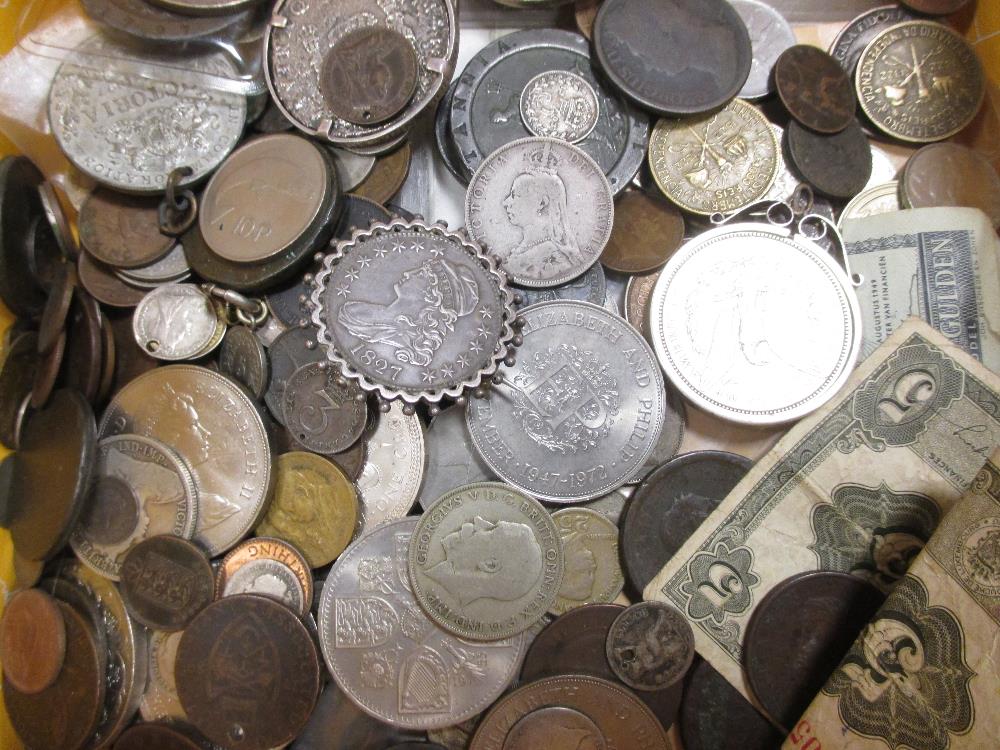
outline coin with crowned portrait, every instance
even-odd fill
[[[438,499],[421,517],[410,539],[408,559],[409,578],[415,595],[424,611],[446,631],[473,641],[494,641],[522,632],[536,623],[554,603],[563,579],[564,560],[556,523],[540,503],[522,492],[501,483],[479,483],[457,488]]]
[[[583,274],[599,257],[610,237],[614,218],[614,204],[610,186],[603,172],[593,159],[577,147],[558,139],[535,137],[517,140],[502,146],[488,156],[472,177],[466,196],[465,211],[466,227],[471,237],[497,256],[512,282],[527,287],[546,287],[561,284]]]
[[[222,340],[226,331],[225,319],[219,313],[213,300],[195,284],[166,284],[149,292],[138,305],[133,316],[133,328],[136,341],[145,352],[158,359],[173,361],[198,358],[214,350]]]
[[[520,98],[520,112],[525,125],[531,133],[537,136],[558,138],[575,143],[585,138],[597,124],[599,116],[599,101],[593,87],[583,77],[567,71],[554,70],[541,73],[533,78],[525,85]]]
[[[216,574],[216,599],[248,594],[269,598],[280,603],[304,618],[312,607],[314,583],[309,565],[300,552],[290,544],[280,539],[265,537],[253,537],[240,544],[227,554]]]

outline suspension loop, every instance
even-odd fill
[[[225,307],[227,322],[231,324],[239,323],[255,329],[261,326],[266,320],[271,312],[263,300],[248,297],[234,290],[223,288],[213,284],[202,284],[201,288],[206,294],[222,303]]]
[[[798,183],[789,200],[789,204],[793,212],[797,216],[803,216],[810,213],[814,205],[814,194],[811,186],[805,183]]]
[[[176,237],[185,232],[192,226],[197,215],[198,206],[196,197],[190,189],[179,189],[180,181],[194,173],[190,166],[183,166],[172,170],[168,176],[165,195],[159,207],[158,216],[160,230],[163,234]]]

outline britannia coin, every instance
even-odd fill
[[[779,57],[774,66],[774,79],[779,96],[792,117],[806,127],[819,133],[829,134],[838,133],[854,121],[857,103],[849,78],[839,63],[827,53],[812,45],[801,44],[790,47]]]
[[[266,430],[253,402],[228,378],[201,367],[186,365],[172,365],[151,370],[128,383],[111,401],[102,419],[99,432],[102,437],[126,433],[155,438],[173,448],[186,462],[193,474],[198,494],[198,516],[195,539],[213,557],[230,548],[252,528],[263,511],[270,484],[270,448]]]
[[[850,374],[860,346],[860,315],[856,296],[845,273],[824,249],[784,228],[762,224],[732,224],[708,231],[684,246],[667,263],[654,288],[650,309],[651,337],[662,368],[679,391],[695,405],[728,420],[753,424],[773,424],[791,421],[809,413],[833,396]],[[801,311],[802,315],[788,316],[789,309]]]
[[[163,535],[149,538],[137,544],[124,556],[121,566],[121,594],[129,613],[146,627],[162,631],[175,631],[183,629],[200,611],[212,601],[214,593],[214,579],[208,557],[195,544],[179,537]]]
[[[649,164],[656,183],[668,198],[682,208],[696,214],[707,215],[734,212],[762,198],[769,190],[777,174],[780,148],[773,129],[760,111],[738,98],[713,115],[683,120],[659,120],[650,138]]]
[[[522,310],[524,341],[514,366],[508,370],[502,383],[481,399],[470,399],[466,410],[467,422],[475,447],[497,476],[537,498],[558,503],[576,502],[605,494],[627,482],[643,465],[659,439],[666,407],[662,374],[649,347],[634,328],[616,315],[590,304],[577,302],[548,302]]]
[[[556,525],[549,513],[533,498],[501,483],[480,483],[458,488],[442,496],[421,516],[410,540],[408,564],[412,589],[423,610],[446,631],[474,641],[494,641],[520,633],[535,624],[554,603],[562,582],[564,569],[563,554]]]
[[[505,690],[519,667],[526,640],[524,633],[486,643],[472,643],[448,633],[429,618],[421,608],[413,592],[407,570],[408,549],[419,519],[408,518],[383,525],[351,547],[335,564],[326,580],[319,606],[319,633],[324,658],[338,686],[364,711],[389,724],[408,729],[428,729],[454,725],[482,712]]]
[[[278,601],[303,618],[310,611],[313,601],[313,580],[308,563],[297,549],[280,539],[255,537],[245,541],[227,554],[218,570],[216,581],[216,599],[244,594],[252,594]]]
[[[201,179],[218,166],[241,137],[246,117],[245,96],[196,84],[188,74],[177,80],[176,59],[162,54],[121,48],[104,36],[85,41],[78,51],[85,55],[99,55],[100,65],[65,62],[57,72],[49,93],[49,121],[56,139],[69,160],[92,179],[124,192],[148,193],[164,191],[168,174],[180,166],[190,166],[193,172],[182,181],[187,185]],[[238,73],[228,57],[219,52],[201,56],[185,56],[183,70],[231,78]]]
[[[752,61],[749,75],[738,96],[744,99],[756,100],[767,96],[774,91],[772,72],[775,62],[785,50],[796,44],[796,37],[790,24],[780,13],[769,5],[758,0],[732,0],[731,4],[745,24],[750,37],[752,50]]]
[[[361,436],[367,421],[367,404],[365,394],[356,383],[346,381],[328,361],[307,363],[296,370],[287,380],[284,391],[282,407],[285,425],[295,441],[308,450],[323,454],[332,454],[348,449]]]
[[[494,474],[475,451],[466,425],[464,409],[458,405],[444,410],[432,419],[425,435],[427,464],[418,500],[422,508],[426,509],[443,494],[462,485],[495,480]]]
[[[226,330],[226,323],[218,313],[214,302],[199,286],[192,284],[165,284],[148,293],[138,305],[133,316],[133,327],[136,341],[148,354],[159,359],[171,361],[193,359],[209,353],[221,342]]]
[[[695,653],[694,635],[691,626],[678,610],[661,602],[647,601],[630,606],[614,620],[608,634],[606,644],[606,655],[611,668],[622,681],[633,689],[647,691],[664,689],[680,681],[691,666]]]
[[[908,208],[944,206],[958,206],[978,208],[987,214],[994,226],[1000,228],[1000,177],[991,162],[978,152],[968,147],[953,143],[941,143],[923,147],[909,158],[902,174],[901,185],[902,198]]]
[[[421,400],[438,401],[444,396],[457,397],[495,373],[512,337],[513,298],[496,263],[466,237],[437,225],[398,220],[357,232],[351,241],[338,243],[335,252],[325,257],[312,297],[319,340],[330,359],[365,390],[376,392],[385,399],[400,398],[411,403]]]
[[[380,414],[377,426],[367,441],[367,453],[357,484],[360,501],[360,514],[359,523],[361,534],[385,522],[402,518],[410,511],[418,495],[424,473],[426,458],[423,430],[419,417],[405,414],[401,404],[394,402],[388,412]]]
[[[535,136],[558,138],[573,143],[583,140],[595,127],[599,118],[599,101],[593,87],[579,75],[563,71],[547,71],[536,76],[527,83],[520,97],[520,113],[526,127]]]
[[[932,21],[916,20],[898,24],[883,31],[869,43],[860,57],[856,75],[856,90],[863,111],[876,126],[890,136],[912,142],[929,142],[942,140],[960,131],[973,120],[979,109],[985,93],[984,71],[975,51],[964,38],[944,25]]]
[[[551,515],[557,526],[564,557],[564,577],[555,602],[550,611],[557,616],[572,608],[591,603],[604,603],[613,601],[622,591],[624,580],[619,560],[618,527],[610,520],[595,510],[575,507],[562,509]]]
[[[513,283],[529,287],[544,287],[557,285],[582,275],[598,258],[610,238],[614,217],[614,204],[610,186],[600,167],[584,151],[561,140],[535,137],[510,142],[489,155],[472,177],[466,196],[465,215],[467,229],[472,239],[500,258],[502,266]]]

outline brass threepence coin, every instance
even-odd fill
[[[214,743],[246,750],[267,750],[287,744],[299,734],[312,712],[320,686],[318,656],[311,635],[298,617],[282,605],[261,596],[243,595],[221,599],[203,610],[185,630],[178,649],[176,667],[176,685],[182,706],[195,727]]]
[[[18,691],[28,694],[39,693],[53,684],[61,671],[66,653],[66,626],[57,601],[43,590],[30,588],[15,592],[6,603],[0,625],[0,662],[3,666],[3,675]]]
[[[125,555],[122,563],[120,591],[130,615],[148,628],[161,631],[175,631],[183,629],[214,598],[214,576],[207,556],[196,544],[176,536],[165,535],[148,538],[135,546]]]
[[[264,596],[282,604],[303,618],[311,609],[313,601],[313,580],[309,564],[297,549],[281,539],[262,537],[248,539],[227,554],[216,574],[216,596],[220,598],[243,594],[252,594]]]
[[[683,216],[673,205],[642,190],[632,189],[624,192],[617,200],[615,206],[615,220],[608,243],[600,257],[600,262],[607,268],[629,274],[641,274],[658,268],[664,264],[683,241],[685,228]]]
[[[834,198],[849,199],[864,189],[870,178],[872,169],[872,149],[859,123],[855,120],[842,131],[832,135],[825,135],[813,132],[794,121],[789,122],[785,135],[791,160],[797,172],[803,177],[820,193]]]
[[[634,689],[645,691],[664,689],[679,682],[692,664],[695,653],[694,635],[690,625],[678,610],[661,602],[647,601],[630,606],[618,616],[610,628],[606,643],[606,654],[611,668],[623,682]]]
[[[304,364],[289,377],[284,389],[282,410],[286,427],[296,442],[305,449],[319,454],[332,454],[348,449],[360,438],[367,422],[367,400],[365,392],[355,383],[344,378],[339,369],[327,361]]]
[[[164,257],[175,244],[175,239],[161,233],[159,228],[158,209],[160,198],[129,195],[110,189],[99,187],[87,197],[80,209],[78,223],[82,247],[99,261],[117,268],[134,268],[148,265]]]
[[[305,452],[289,452],[278,456],[274,462],[275,482],[267,515],[254,531],[259,536],[273,537],[289,542],[301,551],[311,568],[323,567],[338,557],[352,539],[358,521],[358,500],[356,488],[339,467],[320,456]]]
[[[784,105],[794,119],[814,131],[829,134],[840,132],[854,121],[857,103],[850,79],[836,59],[817,47],[801,44],[788,48],[777,60],[774,67],[774,77],[778,93]]]
[[[985,93],[985,75],[977,54],[965,39],[949,28],[933,21],[918,20],[897,24],[879,34],[862,53],[856,73],[856,88],[861,107],[870,120],[886,134],[905,141],[930,142],[944,139],[962,130],[977,114]]]
[[[942,143],[925,146],[910,157],[903,171],[900,184],[902,201],[909,208],[919,208],[941,206],[975,207],[987,214],[995,227],[1000,228],[1000,177],[990,161],[973,149],[954,143]]]
[[[746,102],[736,99],[714,114],[686,120],[662,119],[656,125],[650,137],[648,160],[654,179],[664,194],[684,210],[703,215],[734,212],[762,198],[769,190],[777,175],[780,148],[773,129],[760,111]]]
[[[620,594],[625,582],[619,560],[618,527],[602,514],[586,508],[574,507],[560,510],[552,514],[558,530],[564,557],[564,572],[563,581],[550,612],[557,615],[576,607],[591,603],[604,603],[613,601]]]

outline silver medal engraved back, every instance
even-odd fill
[[[354,232],[350,241],[338,243],[334,252],[325,257],[312,294],[313,320],[318,327],[318,340],[332,362],[341,367],[345,377],[356,380],[364,390],[377,393],[383,400],[401,399],[410,404],[420,401],[435,403],[446,397],[457,398],[495,375],[501,362],[511,357],[507,347],[515,339],[513,297],[496,258],[489,256],[463,234],[448,231],[443,225],[397,220]]]

